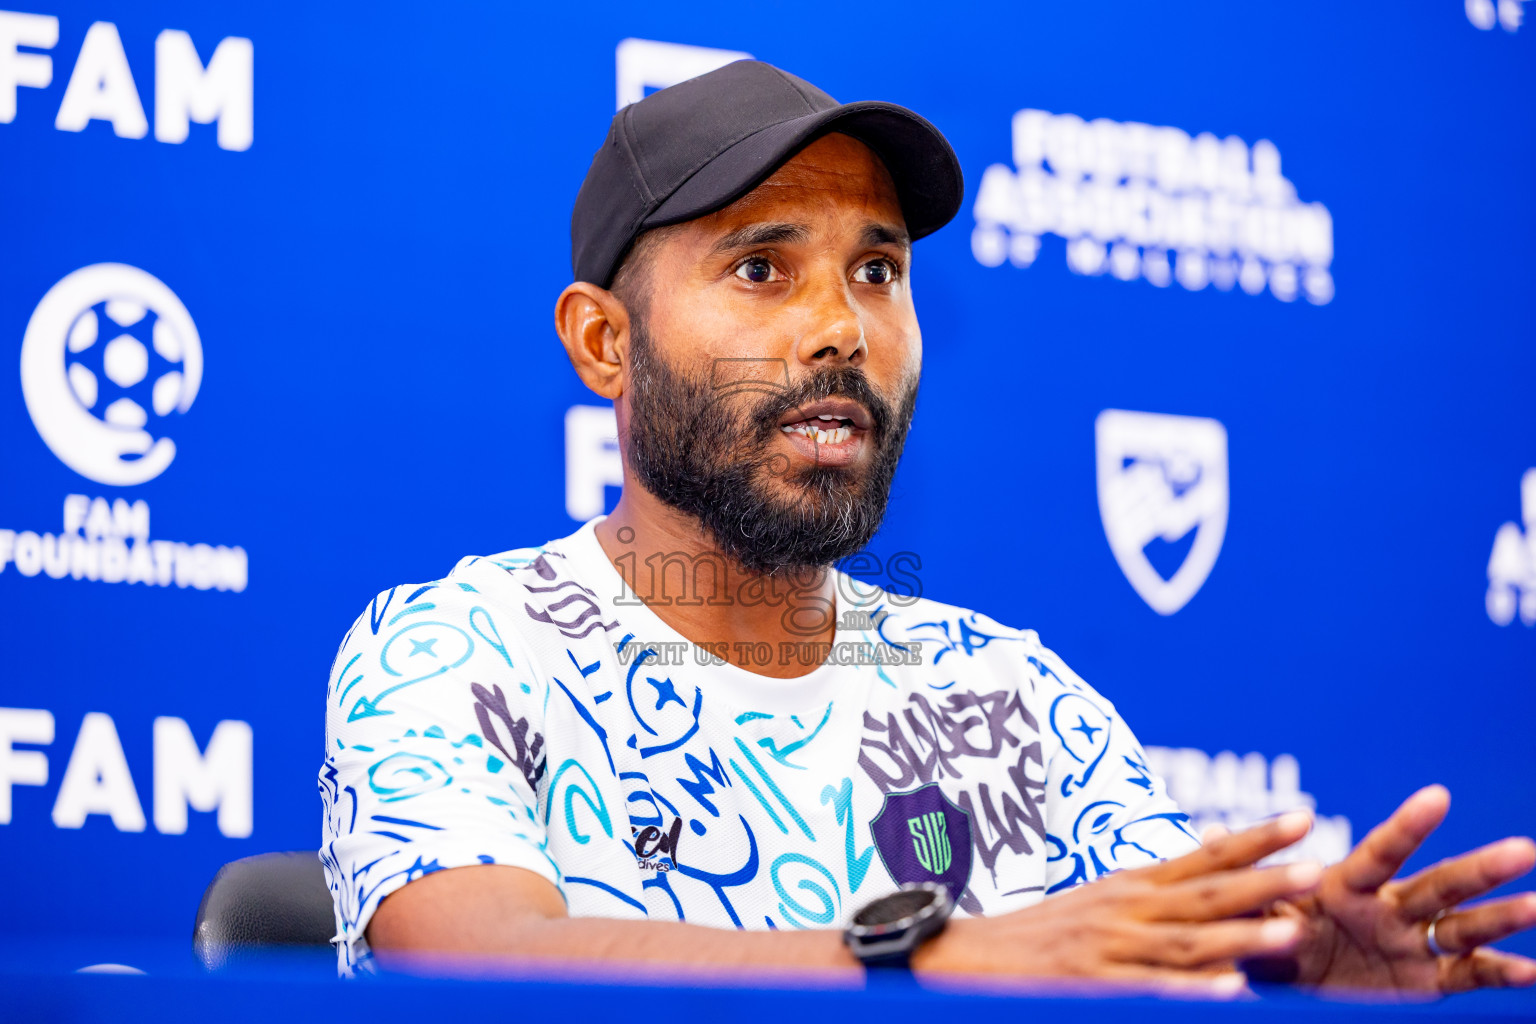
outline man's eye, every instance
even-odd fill
[[[891,283],[896,277],[895,267],[889,260],[881,258],[867,262],[858,268],[855,273],[855,281],[876,285],[883,285]]]
[[[752,257],[742,262],[736,269],[736,276],[752,283],[768,283],[775,280],[775,270],[770,260],[762,257]]]

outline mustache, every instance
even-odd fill
[[[803,376],[791,385],[787,360],[751,360],[757,371],[737,360],[719,360],[709,369],[687,362],[675,367],[653,349],[642,318],[634,321],[626,460],[637,482],[664,503],[701,524],[722,552],[748,572],[764,574],[830,565],[863,547],[878,529],[914,410],[919,380],[916,368],[886,395],[879,391],[862,370],[846,364],[802,369]],[[859,403],[867,413],[872,456],[862,471],[821,465],[796,468],[771,442],[786,414],[827,399]],[[769,477],[783,478],[776,487]]]
[[[857,402],[870,413],[872,439],[878,444],[887,436],[895,415],[891,405],[870,382],[862,369],[850,366],[822,367],[788,389],[765,397],[750,413],[750,420],[755,426],[758,442],[766,442],[779,429],[780,423],[786,414],[827,398],[843,397]]]

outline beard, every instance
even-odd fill
[[[711,367],[696,375],[670,366],[655,349],[642,317],[632,317],[627,461],[638,482],[664,503],[698,522],[714,540],[721,553],[749,573],[769,575],[824,568],[862,549],[878,530],[915,407],[917,384],[915,376],[891,402],[876,390],[862,370],[846,365],[820,368],[793,387],[762,379],[712,380]],[[858,401],[871,415],[867,439],[873,453],[863,466],[814,466],[793,468],[788,456],[771,448],[785,413],[835,395]],[[722,365],[748,365],[725,359]],[[779,360],[750,361],[759,365]]]

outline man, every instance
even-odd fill
[[[346,974],[425,953],[665,963],[685,968],[906,966],[920,973],[1082,977],[1217,994],[1240,990],[1247,970],[1308,984],[1442,991],[1536,982],[1536,963],[1483,947],[1536,922],[1536,895],[1462,909],[1459,905],[1528,871],[1536,859],[1530,840],[1511,839],[1397,882],[1392,876],[1446,812],[1448,795],[1436,786],[1414,795],[1340,865],[1253,866],[1304,836],[1310,822],[1298,812],[1200,846],[1113,708],[1029,633],[972,612],[869,585],[830,568],[867,544],[879,524],[914,407],[922,350],[911,290],[911,242],[948,222],[963,197],[958,161],[938,130],[908,110],[882,103],[839,104],[809,83],[747,60],[658,93],[619,112],[578,196],[572,222],[574,280],[556,303],[556,327],[579,376],[616,408],[627,479],[615,512],[544,546],[465,560],[445,579],[379,594],[345,639],[328,686],[323,858],[336,903],[341,970]]]

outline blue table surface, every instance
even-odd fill
[[[265,955],[210,974],[193,960],[188,944],[0,937],[0,1021],[197,1021],[209,1024],[275,1020],[291,1014],[294,1021],[438,1021],[463,1013],[504,1021],[556,1020],[561,1024],[749,1021],[842,1024],[862,1016],[882,1021],[1032,1020],[1169,1022],[1307,1018],[1332,1021],[1436,1018],[1463,1021],[1536,1020],[1536,992],[1477,992],[1428,1003],[1388,1005],[1320,999],[1285,989],[1261,989],[1253,999],[1223,1003],[1129,997],[1074,997],[994,991],[934,991],[905,978],[873,979],[860,988],[831,988],[812,979],[740,980],[738,984],[679,985],[638,968],[623,976],[577,977],[542,970],[515,980],[446,980],[391,976],[343,983],[334,977],[334,959],[323,951]],[[145,972],[140,975],[79,973],[79,968],[102,963],[122,964]]]

